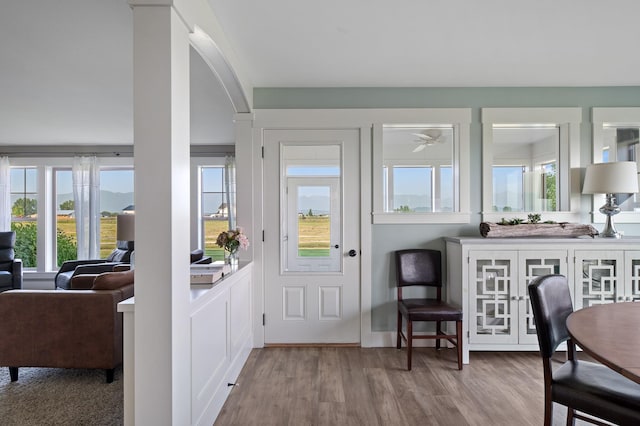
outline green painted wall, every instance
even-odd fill
[[[583,107],[583,122],[581,128],[581,166],[586,167],[591,161],[591,107],[640,107],[640,87],[635,87],[489,88],[259,88],[254,90],[254,109],[293,108],[301,109],[314,108],[432,108],[463,107],[472,108],[471,141],[471,202],[472,222],[467,225],[373,225],[372,246],[372,331],[393,331],[396,325],[394,270],[391,253],[396,250],[407,248],[433,248],[445,251],[442,236],[479,236],[478,228],[481,217],[481,140],[480,107]],[[628,235],[640,235],[640,225],[621,224],[616,227]],[[589,223],[590,198],[585,195],[582,199],[582,223]],[[603,225],[595,224],[599,230]]]

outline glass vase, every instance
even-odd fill
[[[225,251],[225,262],[230,265],[232,270],[233,270],[237,269],[239,260],[238,252],[236,251]]]

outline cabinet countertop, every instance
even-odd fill
[[[445,237],[444,241],[462,244],[526,244],[524,245],[533,244],[640,244],[640,236],[627,236],[619,239],[595,237],[596,238],[586,237],[564,238],[543,237],[511,238],[488,238],[477,236]]]

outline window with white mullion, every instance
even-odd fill
[[[388,110],[380,113],[382,120],[373,124],[373,223],[470,223],[469,177],[469,139],[470,109],[458,108],[428,109]]]

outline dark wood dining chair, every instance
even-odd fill
[[[399,350],[403,339],[407,344],[407,369],[411,371],[412,363],[412,348],[414,339],[436,339],[435,346],[439,350],[441,338],[451,342],[457,349],[458,370],[462,370],[462,320],[463,316],[461,308],[447,303],[442,300],[441,251],[425,249],[409,249],[395,251],[398,311],[397,316],[397,346]],[[412,286],[434,287],[436,291],[436,298],[403,298],[403,287]],[[414,334],[412,325],[414,321],[436,323],[436,334]],[[442,322],[450,322],[456,322],[456,334],[448,334],[442,331]],[[407,321],[406,334],[403,333],[403,318]]]
[[[567,425],[573,425],[576,418],[600,425],[606,424],[584,414],[621,425],[640,425],[640,385],[630,380],[604,365],[576,359],[576,348],[567,331],[566,320],[573,310],[569,287],[566,277],[559,275],[547,275],[537,278],[528,285],[528,290],[532,307],[543,364],[545,397],[544,426],[550,426],[552,422],[554,402],[567,406]],[[567,345],[567,360],[559,368],[552,370],[551,359],[559,345],[566,341]]]

